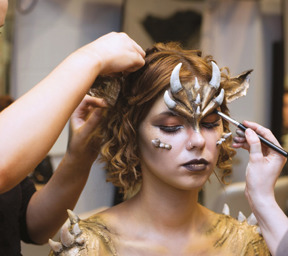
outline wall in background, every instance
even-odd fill
[[[73,51],[82,46],[111,31],[119,31],[120,27],[121,11],[121,2],[113,0],[84,0],[80,1],[74,0],[39,0],[31,11],[23,14],[16,10],[15,13],[15,24],[12,66],[11,89],[11,93],[14,98],[18,98],[26,92],[52,71],[54,67]],[[89,211],[98,207],[111,204],[113,196],[113,185],[105,183],[105,172],[100,165],[95,164],[91,172],[89,180],[74,211],[78,212]],[[55,168],[65,152],[67,143],[68,131],[67,126],[60,136],[56,144],[49,153],[53,158]],[[32,1],[23,1],[23,4],[27,3]],[[39,97],[45,97],[45,95],[39,95]]]
[[[15,30],[13,50],[11,86],[11,93],[14,98],[18,98],[41,80],[62,60],[70,53],[81,46],[111,31],[119,31],[121,24],[121,10],[122,0],[84,0],[80,1],[74,0],[39,0],[33,10],[27,14],[15,13]],[[269,100],[271,89],[271,73],[265,73],[265,77],[257,77],[258,66],[252,61],[248,61],[246,57],[251,59],[256,58],[261,54],[266,54],[260,58],[264,59],[262,65],[268,69],[271,68],[271,50],[270,45],[273,40],[278,40],[281,35],[281,20],[279,13],[269,14],[264,14],[263,39],[260,52],[256,45],[250,48],[251,52],[238,53],[243,57],[239,65],[229,62],[233,60],[232,54],[240,48],[236,45],[226,49],[226,59],[219,59],[218,53],[211,52],[220,62],[220,66],[224,65],[233,66],[233,75],[246,69],[253,68],[257,71],[252,75],[252,84],[247,97],[238,101],[231,109],[233,116],[241,121],[247,118],[269,126],[270,118],[270,106]],[[105,182],[105,173],[99,164],[94,164],[87,184],[76,207],[75,212],[79,213],[91,210],[102,206],[111,204],[113,195],[113,187]],[[68,131],[67,126],[50,153],[56,167],[66,149]],[[242,150],[235,162],[239,166],[232,178],[233,182],[244,180],[246,165],[248,154]],[[205,199],[208,206],[212,207],[219,191],[221,187],[213,176],[212,183],[205,187]],[[235,29],[234,33],[228,33],[231,38],[226,38],[227,42],[243,38],[241,33]]]

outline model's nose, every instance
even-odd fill
[[[203,148],[205,144],[205,140],[201,132],[196,131],[192,129],[191,129],[189,137],[187,141],[186,148],[187,150],[191,150],[195,148]]]

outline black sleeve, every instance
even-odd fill
[[[276,256],[283,256],[287,255],[288,251],[288,230],[280,242],[276,251]]]
[[[26,177],[20,184],[21,186],[22,200],[20,212],[19,217],[19,227],[21,240],[27,243],[35,243],[30,239],[27,228],[26,217],[27,207],[30,200],[32,196],[36,191],[35,185],[29,177]]]

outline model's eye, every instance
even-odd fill
[[[219,120],[217,120],[213,122],[201,122],[201,126],[208,129],[212,129],[219,126],[220,124]]]
[[[179,130],[183,128],[183,127],[184,126],[180,125],[169,126],[160,125],[157,127],[161,128],[159,129],[166,133],[175,133],[179,131]]]

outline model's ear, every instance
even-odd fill
[[[226,102],[229,103],[243,96],[245,96],[249,87],[249,74],[254,70],[248,70],[235,77],[230,78],[231,83],[230,81],[229,85],[224,85],[223,87],[225,91],[225,94]]]

